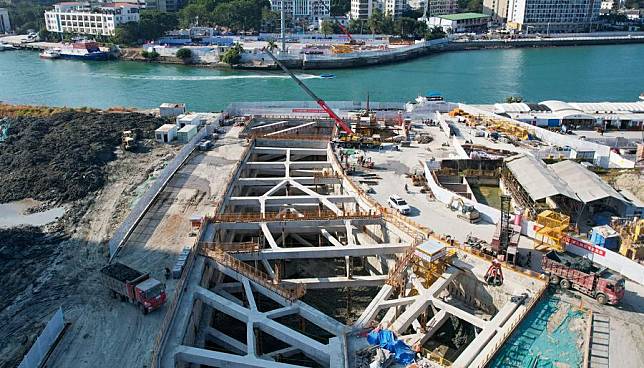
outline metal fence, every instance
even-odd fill
[[[45,328],[32,346],[19,365],[18,368],[38,368],[42,364],[44,359],[48,354],[53,345],[56,341],[65,327],[63,310],[60,306],[59,308],[50,320]]]
[[[182,148],[174,159],[170,161],[160,175],[141,197],[125,220],[115,232],[109,243],[110,257],[110,261],[114,259],[118,252],[126,242],[133,230],[149,209],[156,198],[165,187],[171,178],[184,163],[196,147],[199,141],[212,132],[212,127],[207,125]]]

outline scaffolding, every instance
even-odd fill
[[[293,288],[288,289],[279,285],[279,280],[272,280],[269,275],[237,259],[221,249],[216,247],[212,249],[202,249],[200,254],[212,260],[223,266],[233,270],[244,276],[250,280],[272,291],[286,299],[292,302],[300,298],[305,295],[306,291],[304,284],[295,284]]]
[[[570,217],[561,213],[550,210],[546,210],[538,214],[536,223],[542,227],[536,231],[537,235],[541,235],[540,244],[536,246],[536,249],[541,250],[548,250],[552,249],[560,252],[564,251],[564,246],[562,240],[570,225]]]
[[[354,211],[356,212],[345,211],[341,215],[329,210],[319,210],[317,211],[302,211],[292,212],[288,211],[276,212],[268,212],[262,213],[258,212],[240,213],[223,213],[206,217],[207,221],[215,223],[259,222],[274,221],[295,221],[318,220],[342,220],[363,219],[380,220],[382,215],[374,211]]]

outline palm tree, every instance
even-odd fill
[[[277,45],[275,41],[273,40],[269,40],[268,43],[268,47],[267,45],[268,50],[272,52],[273,50],[277,48]]]

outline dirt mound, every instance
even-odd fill
[[[3,189],[0,193],[0,202],[7,202],[27,198],[60,203],[81,199],[102,187],[106,180],[105,164],[116,159],[115,148],[120,144],[122,130],[141,129],[144,138],[151,138],[155,129],[168,121],[164,119],[137,113],[113,113],[69,111],[45,117],[29,117],[19,116],[6,118],[5,122],[9,122],[8,138],[0,146],[0,173],[0,185]]]

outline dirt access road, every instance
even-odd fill
[[[223,196],[229,172],[233,169],[243,150],[242,141],[237,138],[238,129],[234,128],[225,138],[217,142],[214,149],[204,153],[196,152],[186,164],[176,173],[158,199],[139,224],[118,256],[117,260],[143,272],[148,272],[154,277],[165,282],[169,300],[175,296],[175,280],[164,280],[163,267],[171,268],[181,250],[194,242],[194,237],[189,237],[190,229],[189,218],[194,214],[203,214],[211,210],[214,204]],[[84,304],[65,312],[72,325],[48,362],[49,367],[143,367],[149,364],[152,349],[156,335],[167,310],[166,306],[146,316],[142,315],[134,305],[112,299],[106,289],[96,279]],[[99,273],[94,269],[93,273],[96,277]]]
[[[166,160],[174,155],[177,147],[163,146],[154,146],[149,154],[118,153],[118,159],[108,164],[107,171],[107,183],[102,190],[73,205],[77,207],[67,211],[85,211],[76,224],[64,226],[70,228],[66,232],[72,235],[68,238],[50,248],[33,249],[34,252],[47,252],[37,261],[42,263],[36,274],[22,273],[17,269],[9,277],[25,277],[24,284],[29,285],[12,296],[11,303],[0,312],[0,367],[12,367],[18,364],[53,313],[61,305],[68,320],[73,320],[83,313],[88,306],[103,302],[103,292],[96,292],[99,288],[97,270],[108,262],[107,240],[129,211],[136,188],[144,182],[152,172],[163,167]],[[33,248],[42,246],[25,242],[24,246]]]

